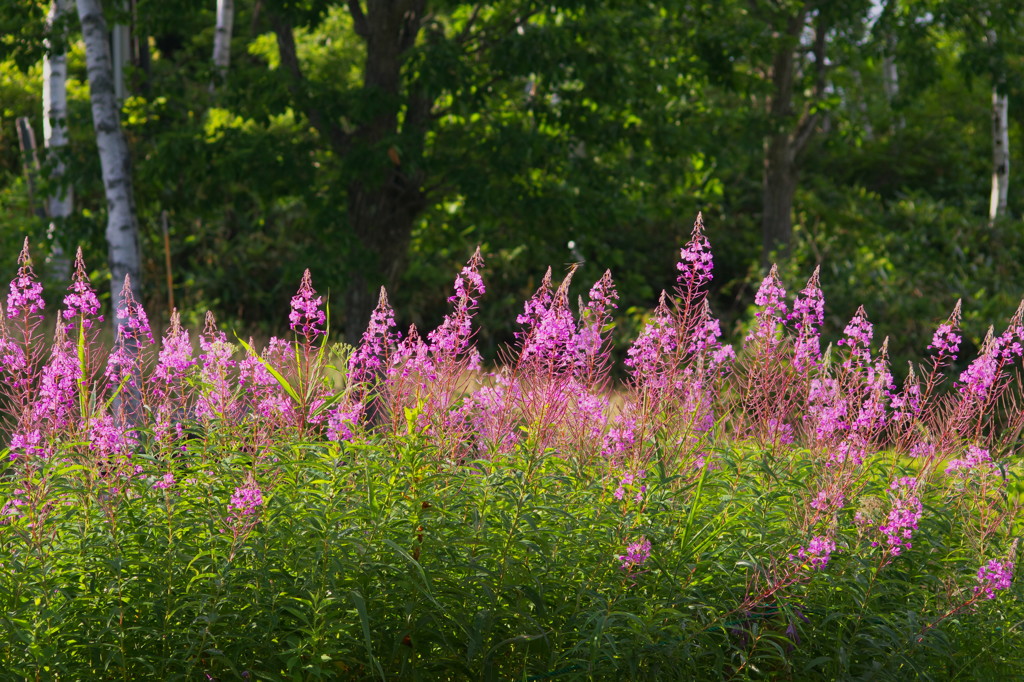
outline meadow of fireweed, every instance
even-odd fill
[[[399,333],[385,291],[358,348],[327,345],[325,310],[307,271],[290,306],[291,340],[271,339],[263,349],[219,331],[212,314],[196,340],[175,315],[158,342],[127,281],[112,349],[100,345],[100,307],[80,257],[51,342],[40,337],[44,304],[26,245],[0,321],[6,448],[0,485],[0,676],[7,679],[736,679],[1004,679],[1024,676],[1024,612],[1013,577],[1021,528],[1020,505],[1022,311],[986,340],[964,372],[951,371],[961,344],[959,303],[937,330],[925,358],[897,388],[864,309],[857,310],[838,343],[822,350],[823,298],[816,274],[790,299],[774,267],[756,294],[757,314],[740,350],[724,344],[706,300],[713,258],[699,218],[681,253],[675,290],[663,294],[625,357],[625,382],[610,382],[609,338],[617,295],[609,272],[574,307],[567,296],[572,272],[556,285],[549,272],[517,318],[522,331],[499,365],[485,372],[473,344],[473,318],[485,289],[479,251],[456,277],[450,312],[434,331]]]

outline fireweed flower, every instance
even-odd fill
[[[982,593],[986,599],[995,599],[997,591],[1009,589],[1013,578],[1014,562],[1008,561],[990,560],[987,564],[980,567],[977,573],[978,584],[974,587],[974,594]]]
[[[312,288],[310,270],[306,269],[302,277],[299,289],[291,300],[291,311],[289,315],[290,329],[300,336],[304,337],[310,342],[314,341],[317,337],[325,333],[326,314],[320,308],[323,302],[322,297],[316,295],[316,291]]]
[[[636,472],[627,472],[622,478],[618,486],[613,495],[618,501],[623,501],[627,495],[627,491],[634,493],[630,496],[632,501],[638,504],[642,503],[644,495],[647,489],[647,485],[641,482],[646,476],[646,470],[641,469]]]
[[[754,312],[758,322],[756,327],[747,337],[747,341],[761,340],[773,346],[779,342],[778,333],[779,323],[784,320],[788,310],[786,300],[786,291],[779,280],[777,266],[773,264],[768,276],[764,278],[755,297],[755,304],[761,306],[761,310]]]
[[[934,333],[928,349],[936,352],[936,364],[944,365],[956,359],[962,338],[958,331],[961,314],[961,300],[958,300],[951,315],[946,322],[940,325]]]
[[[80,373],[76,348],[74,344],[67,340],[63,326],[58,326],[49,362],[42,369],[38,394],[33,405],[33,414],[38,418],[48,418],[58,427],[66,425],[68,413],[74,404],[76,387],[78,383]]]
[[[196,363],[188,330],[181,328],[179,312],[175,309],[171,314],[170,325],[162,340],[162,346],[158,356],[158,361],[154,373],[154,377],[161,380],[167,384],[171,384],[184,377]]]
[[[964,458],[958,458],[950,460],[945,471],[948,474],[952,474],[961,477],[966,477],[973,473],[981,471],[990,470],[994,467],[990,454],[988,450],[973,445],[968,447],[967,453]]]
[[[606,271],[603,275],[591,288],[587,305],[581,308],[580,330],[575,334],[571,343],[578,367],[588,367],[596,362],[603,344],[603,329],[610,319],[612,309],[618,308],[614,302],[619,298],[610,271]]]
[[[34,430],[12,434],[9,449],[9,459],[14,460],[24,456],[39,456],[46,457],[48,454],[46,448],[40,445],[42,438],[40,431],[37,429]]]
[[[873,325],[868,321],[864,307],[860,306],[851,320],[844,330],[844,338],[838,341],[838,345],[844,345],[848,347],[850,355],[843,363],[844,369],[851,369],[863,367],[870,363],[870,346],[873,335]]]
[[[152,487],[155,489],[165,490],[170,488],[176,483],[173,473],[167,473],[162,476],[162,478],[155,482]]]
[[[677,287],[680,295],[689,301],[694,302],[697,297],[697,292],[712,279],[713,257],[709,241],[703,233],[704,227],[702,217],[702,213],[698,213],[691,235],[691,239],[681,250],[677,269],[680,273],[677,277]]]
[[[228,415],[233,404],[233,392],[229,375],[236,363],[232,358],[235,349],[234,345],[228,342],[225,333],[218,330],[213,314],[207,311],[204,333],[200,337],[199,343],[202,352],[199,357],[200,363],[199,375],[204,388],[196,404],[195,414],[202,419]]]
[[[274,366],[281,367],[293,357],[292,345],[282,339],[271,337],[267,347],[263,348],[262,357],[250,351],[245,358],[238,363],[239,373],[239,386],[246,389],[243,393],[257,415],[266,419],[291,418],[294,410],[294,405],[277,380],[266,367],[264,361]]]
[[[985,400],[1001,375],[1003,364],[1002,346],[1001,339],[993,337],[993,329],[990,327],[979,356],[971,362],[966,370],[961,373],[957,387],[961,393],[976,397],[980,400]]]
[[[912,477],[902,477],[893,481],[889,488],[891,495],[891,508],[885,523],[878,528],[883,533],[888,549],[888,553],[892,556],[899,556],[904,550],[912,547],[911,539],[914,531],[918,529],[918,523],[923,513],[923,506],[915,491],[918,486],[918,480]]]
[[[793,304],[792,312],[787,315],[786,319],[791,321],[797,333],[794,349],[793,365],[799,371],[803,371],[816,365],[820,357],[820,347],[819,330],[824,320],[824,299],[819,280],[820,266],[818,266],[804,288],[797,296]]]
[[[386,291],[382,286],[380,292],[378,305],[372,313],[369,324],[362,337],[361,344],[349,358],[349,382],[369,381],[378,374],[384,372],[390,363],[400,336],[396,330],[395,315],[389,303]]]
[[[103,320],[102,316],[98,316],[100,305],[98,298],[89,280],[83,259],[81,247],[79,247],[76,254],[73,280],[63,301],[65,307],[61,312],[61,317],[68,322],[69,332],[74,325],[70,322],[77,317],[81,319],[84,328],[90,328],[94,326],[94,322]]]
[[[676,331],[673,318],[668,309],[666,292],[662,291],[658,304],[645,324],[643,329],[628,350],[624,364],[629,368],[632,379],[638,385],[652,385],[656,387],[663,386],[667,360],[676,349]]]
[[[618,555],[618,559],[622,562],[620,568],[631,573],[635,571],[646,563],[650,556],[652,546],[649,540],[642,535],[639,540],[628,544],[626,550],[625,554]]]
[[[807,547],[800,547],[796,555],[790,555],[791,559],[800,561],[808,564],[811,569],[822,570],[829,562],[832,554],[836,549],[836,544],[831,538],[824,536],[814,536]]]
[[[128,379],[130,385],[135,385],[136,380],[134,376],[138,366],[137,350],[144,337],[150,343],[155,343],[145,311],[133,296],[130,276],[126,275],[123,283],[121,301],[116,311],[118,323],[115,347],[108,357],[105,375],[111,384],[118,384]]]
[[[263,499],[261,489],[256,484],[252,484],[245,486],[237,487],[228,506],[230,513],[240,517],[253,515],[263,504]]]
[[[352,440],[354,436],[353,429],[358,423],[364,411],[364,405],[360,403],[353,404],[346,402],[341,402],[327,413],[327,436],[329,440],[337,442],[347,442]]]
[[[473,311],[479,306],[478,299],[486,290],[479,272],[484,263],[479,247],[457,277],[454,284],[455,293],[448,301],[454,303],[454,311],[445,316],[440,326],[427,335],[431,354],[437,359],[444,357],[453,359],[466,353],[470,369],[478,369],[482,360],[479,354],[470,344],[473,335],[472,324]]]
[[[45,306],[42,296],[43,287],[36,277],[32,267],[29,252],[29,242],[27,236],[18,259],[20,266],[17,274],[10,284],[7,302],[7,316],[12,319],[32,316],[41,317]]]

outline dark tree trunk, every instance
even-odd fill
[[[382,283],[393,290],[406,266],[408,248],[414,223],[426,206],[422,172],[407,172],[400,150],[393,145],[399,134],[409,143],[419,146],[426,129],[430,103],[416,93],[402,94],[401,70],[405,54],[415,43],[425,11],[426,0],[393,0],[389,2],[368,2],[366,14],[358,0],[348,0],[356,32],[365,40],[367,48],[364,84],[369,97],[379,98],[381,105],[377,114],[364,122],[355,133],[355,142],[370,150],[375,167],[368,168],[348,186],[348,220],[356,240],[353,269],[346,292],[345,339],[354,344],[361,338],[377,300],[376,294]],[[407,106],[405,119],[400,130],[398,113],[404,102]]]
[[[762,264],[766,269],[770,266],[773,252],[782,261],[791,254],[793,238],[792,211],[798,180],[800,158],[821,121],[819,113],[811,113],[810,107],[805,104],[803,113],[797,117],[793,104],[797,75],[797,52],[800,48],[800,38],[808,20],[808,9],[805,5],[796,14],[786,18],[786,27],[779,47],[773,58],[771,75],[773,90],[768,111],[771,130],[765,142],[763,189],[762,238]],[[813,22],[815,26],[815,36],[812,52],[814,59],[816,97],[822,96],[825,88],[825,48],[826,30],[819,15]]]
[[[763,244],[762,264],[766,266],[770,265],[773,251],[780,260],[787,258],[791,250],[793,230],[792,221],[792,210],[794,197],[797,186],[797,171],[789,133],[781,133],[771,137],[767,144],[764,169],[763,190],[762,240]]]
[[[347,0],[355,31],[366,44],[367,52],[363,83],[367,97],[374,99],[373,114],[359,123],[355,130],[342,129],[336,118],[322,112],[306,87],[297,57],[292,26],[281,16],[272,17],[283,67],[290,73],[293,98],[337,158],[343,162],[354,149],[359,149],[361,157],[370,160],[347,185],[347,218],[355,240],[345,297],[344,328],[347,342],[358,343],[376,304],[376,293],[382,283],[393,289],[405,268],[408,248],[414,223],[426,206],[423,171],[409,169],[420,165],[411,161],[417,156],[430,121],[431,99],[414,88],[403,93],[402,68],[406,53],[414,45],[425,16],[426,0],[369,0],[365,13],[360,0]],[[406,149],[399,149],[399,138]]]

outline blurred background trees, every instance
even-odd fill
[[[1005,0],[668,0],[494,0],[486,3],[445,0],[209,0],[104,0],[120,114],[131,157],[145,299],[155,321],[168,316],[164,224],[173,267],[175,303],[195,326],[208,307],[241,332],[281,333],[288,299],[306,266],[332,301],[332,326],[351,340],[360,333],[383,283],[404,322],[430,326],[441,318],[455,271],[479,243],[487,259],[489,289],[482,315],[481,347],[487,355],[512,338],[515,313],[549,264],[558,270],[582,260],[575,280],[581,289],[610,267],[620,288],[624,339],[673,280],[675,259],[698,210],[702,209],[716,255],[715,310],[738,325],[768,262],[778,260],[789,286],[798,287],[819,262],[834,335],[862,302],[898,360],[920,355],[934,326],[963,298],[966,328],[978,343],[988,324],[1009,316],[1024,291],[1023,195],[1008,173],[1019,153],[1024,29],[1019,4]],[[107,207],[91,114],[82,29],[73,2],[9,0],[0,9],[0,244],[0,276],[13,276],[20,243],[26,233],[57,274],[77,244],[84,248],[98,285],[108,276]],[[43,144],[29,189],[30,157],[18,143],[17,119],[26,118]],[[66,102],[52,103],[53,79],[66,68]]]

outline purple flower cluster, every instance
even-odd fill
[[[395,346],[400,340],[396,327],[394,312],[389,303],[386,291],[382,286],[380,292],[378,305],[372,313],[368,326],[363,335],[360,346],[349,356],[349,382],[369,381],[375,376],[386,371],[395,352]]]
[[[627,544],[626,553],[617,556],[621,563],[620,568],[631,573],[635,571],[646,563],[650,556],[652,547],[650,542],[646,537],[641,536],[639,540]]]
[[[822,570],[829,563],[832,553],[836,551],[836,545],[833,539],[826,536],[814,536],[806,547],[800,547],[796,555],[791,557],[809,565],[811,569]]]
[[[1012,583],[1014,566],[1013,561],[990,560],[987,564],[980,567],[977,573],[978,584],[974,588],[974,594],[983,593],[986,599],[994,599],[997,591],[1008,589]]]
[[[290,329],[310,342],[314,341],[317,337],[325,333],[326,316],[321,307],[323,301],[321,296],[316,296],[316,292],[312,286],[310,269],[306,269],[302,277],[299,289],[291,300],[291,311],[289,315]]]
[[[923,513],[923,506],[915,491],[918,486],[918,479],[911,477],[903,477],[893,481],[889,488],[893,495],[892,504],[886,522],[879,527],[885,538],[889,554],[896,556],[900,555],[904,550],[912,547],[911,539],[914,531],[918,529],[918,523]]]
[[[7,301],[7,316],[12,319],[33,316],[41,317],[45,306],[42,296],[43,287],[36,277],[32,268],[29,252],[29,242],[26,236],[23,248],[19,256],[20,267],[15,278],[11,281]]]
[[[93,327],[95,321],[102,321],[103,317],[98,317],[100,306],[98,298],[90,283],[83,259],[81,247],[79,247],[76,253],[74,278],[63,300],[65,307],[61,312],[61,317],[68,322],[79,316],[85,329]]]
[[[667,357],[676,350],[676,334],[673,318],[668,310],[666,294],[663,290],[659,303],[645,324],[641,332],[628,350],[624,364],[630,368],[630,373],[637,385],[650,384],[659,385],[659,379]]]
[[[636,492],[630,497],[634,502],[638,504],[642,503],[644,495],[647,490],[647,485],[640,482],[646,477],[646,470],[641,469],[636,472],[627,472],[620,481],[619,485],[613,494],[616,499],[620,501],[624,500],[628,489]]]
[[[693,298],[702,287],[712,280],[713,258],[709,241],[703,233],[703,225],[702,214],[698,213],[689,242],[681,249],[680,260],[677,264],[677,269],[680,273],[677,277],[678,286],[681,293],[687,298]]]
[[[262,506],[264,502],[260,487],[254,483],[241,486],[236,488],[232,496],[228,506],[229,514],[234,518],[239,520],[254,516]]]
[[[824,321],[824,296],[819,285],[820,266],[818,266],[804,288],[797,296],[794,302],[792,311],[786,318],[792,322],[797,332],[794,348],[793,364],[799,372],[816,365],[820,357],[820,347],[819,330]]]
[[[342,402],[328,412],[327,421],[327,436],[329,440],[340,442],[350,441],[354,436],[353,429],[360,419],[364,411],[363,403],[354,403]]]
[[[773,265],[768,275],[763,280],[755,296],[755,304],[761,306],[761,310],[754,312],[758,321],[756,327],[747,337],[748,341],[760,340],[773,345],[778,342],[777,333],[779,322],[786,318],[788,310],[786,299],[787,293],[778,276],[777,266]]]
[[[178,311],[174,310],[171,315],[170,325],[162,340],[161,349],[159,353],[157,365],[154,371],[154,377],[170,384],[185,377],[188,372],[196,363],[188,330],[182,328]]]
[[[968,447],[967,453],[964,458],[956,458],[949,461],[945,471],[949,474],[953,474],[961,477],[965,477],[979,470],[991,470],[992,466],[992,460],[988,450],[973,445]]]
[[[843,368],[850,369],[866,366],[870,363],[870,346],[873,335],[873,326],[868,320],[864,307],[860,306],[851,320],[844,330],[844,338],[839,340],[837,344],[847,346],[850,352],[850,358],[844,361]]]

